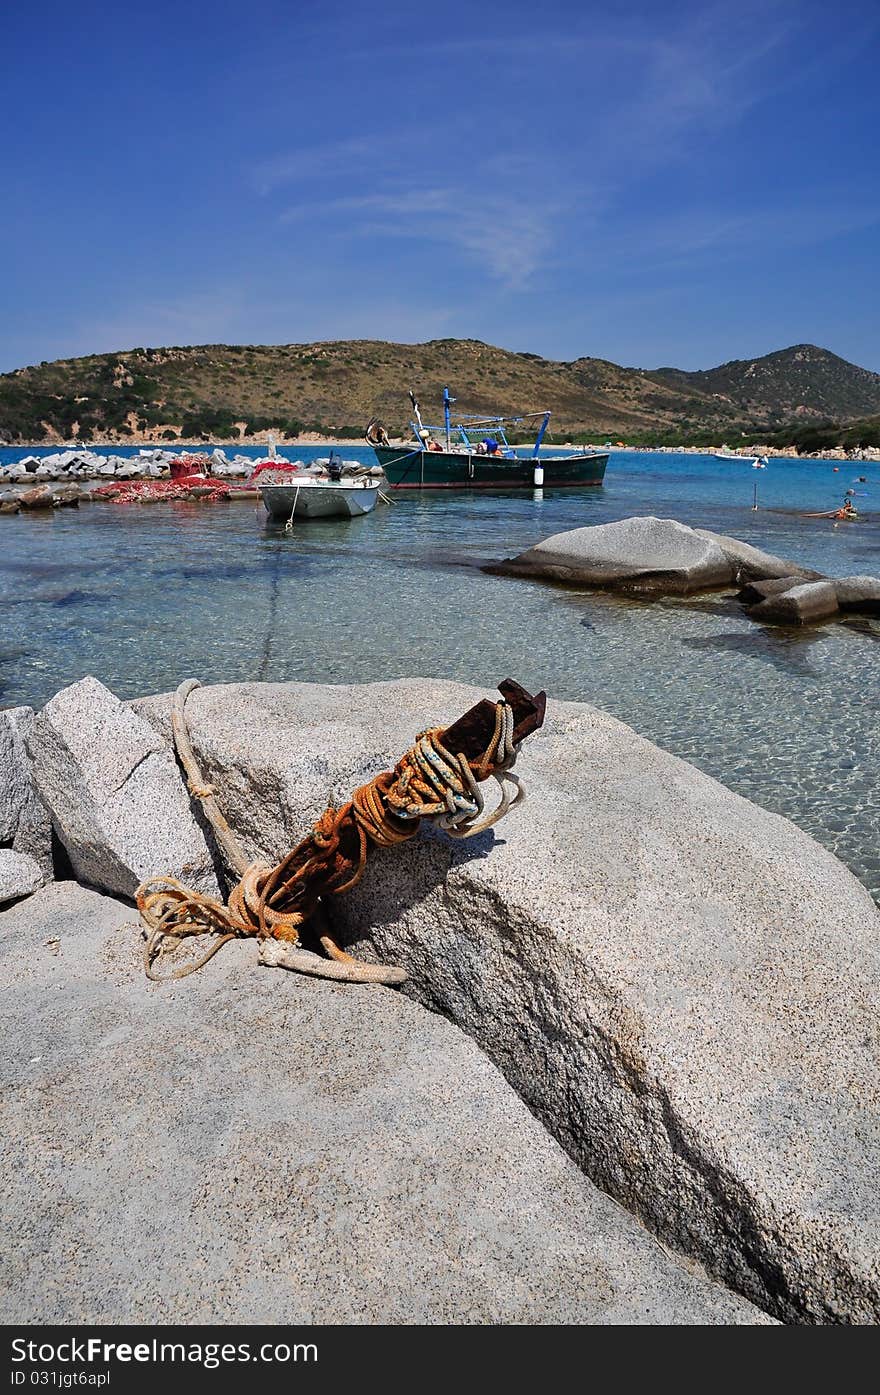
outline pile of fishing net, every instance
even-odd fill
[[[186,476],[178,479],[162,479],[114,481],[93,491],[93,498],[116,504],[197,500],[213,502],[229,498],[236,488],[242,488],[227,481],[199,476]]]

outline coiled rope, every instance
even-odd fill
[[[355,791],[351,799],[339,809],[329,805],[308,835],[274,867],[262,861],[249,862],[222,813],[214,788],[206,783],[193,751],[184,710],[187,697],[200,683],[188,679],[176,691],[171,714],[175,745],[185,771],[191,795],[199,800],[229,869],[238,879],[225,903],[193,890],[171,876],[148,879],[137,888],[136,900],[146,934],[144,965],[147,977],[160,982],[185,977],[203,967],[231,938],[256,937],[261,943],[260,962],[345,981],[399,983],[407,977],[401,968],[359,962],[341,950],[328,933],[318,933],[329,959],[298,947],[301,926],[313,917],[319,918],[321,897],[349,892],[362,879],[370,846],[391,847],[415,837],[424,819],[435,823],[454,838],[471,838],[489,829],[525,798],[525,791],[512,770],[516,757],[513,708],[505,699],[495,703],[494,729],[483,752],[474,760],[443,745],[444,727],[423,731],[392,771],[385,771]],[[206,934],[218,937],[201,958],[162,977],[152,967],[168,941]],[[499,804],[487,816],[480,783],[492,777],[501,791]]]

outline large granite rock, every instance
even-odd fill
[[[792,577],[803,580],[820,578],[821,574],[772,555],[733,538],[702,529],[694,529],[673,520],[635,517],[608,524],[577,529],[554,535],[515,557],[487,569],[502,574],[543,577],[568,584],[649,594],[687,594],[758,580]]]
[[[40,884],[53,876],[52,833],[50,817],[36,790],[31,762],[26,747],[27,738],[34,721],[33,709],[23,706],[0,711],[0,846],[5,846],[36,861],[42,872]]]
[[[502,574],[540,577],[581,586],[656,594],[684,594],[732,585],[735,570],[718,545],[675,520],[641,517],[601,525],[581,528],[553,535],[530,549],[492,568]]]
[[[837,860],[791,823],[754,806],[589,706],[554,703],[545,729],[527,742],[518,765],[530,797],[494,833],[460,844],[431,829],[402,848],[373,853],[361,886],[333,904],[332,914],[344,939],[370,938],[380,957],[408,968],[413,992],[454,1019],[481,1045],[589,1174],[670,1243],[699,1257],[730,1284],[788,1320],[876,1322],[880,1316],[877,1108],[880,917],[868,894]],[[450,720],[474,702],[476,690],[442,681],[412,681],[356,687],[238,685],[197,690],[188,703],[195,746],[222,795],[228,817],[253,854],[279,855],[301,836],[332,794],[338,799],[399,756],[421,728]],[[168,697],[135,704],[162,729],[168,724]]]
[[[450,1023],[387,989],[335,985],[256,967],[255,946],[236,942],[197,976],[161,988],[146,982],[139,963],[139,940],[129,907],[69,883],[56,885],[0,917],[0,982],[6,990],[6,1043],[0,1064],[4,1162],[0,1175],[5,1242],[0,1320],[11,1324],[140,1322],[147,1311],[170,1323],[758,1323],[770,1320],[749,1304],[661,1251],[646,1231],[585,1179],[474,1044]]]
[[[824,621],[837,615],[839,609],[835,584],[828,580],[812,582],[804,582],[770,595],[748,609],[749,617],[769,624],[800,625]]]
[[[99,889],[131,897],[140,881],[154,875],[176,875],[197,889],[214,895],[218,890],[210,849],[194,817],[186,788],[169,744],[95,678],[86,678],[59,692],[37,715],[27,737],[36,786],[78,878]]]

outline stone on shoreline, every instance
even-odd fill
[[[9,848],[0,847],[0,905],[10,901],[30,896],[46,883],[46,878],[40,865],[33,857]]]
[[[18,501],[22,509],[29,510],[50,509],[54,507],[53,493],[45,483],[21,493]]]
[[[7,1236],[0,1319],[11,1324],[140,1322],[147,1310],[169,1323],[763,1324],[767,1315],[660,1250],[644,1229],[585,1179],[477,1047],[447,1020],[384,988],[336,985],[257,968],[253,944],[231,943],[201,974],[161,988],[142,977],[139,936],[129,906],[62,882],[0,916],[0,983],[7,991],[7,1041],[0,1066],[7,1136],[0,1185]]]
[[[216,896],[218,887],[208,843],[193,815],[187,791],[171,749],[149,725],[94,678],[86,678],[60,691],[36,716],[26,738],[36,785],[78,879],[106,892],[132,897],[139,882],[153,876],[173,874],[200,891]]]
[[[734,569],[717,543],[676,521],[649,516],[625,519],[614,523],[580,528],[553,535],[517,556],[490,568],[500,574],[541,577],[568,584],[649,594],[684,594],[730,586],[734,580]]]
[[[824,580],[797,584],[768,596],[748,609],[749,618],[767,623],[797,625],[819,622],[835,616],[839,609],[834,581]]]
[[[53,877],[52,830],[48,813],[36,790],[31,762],[27,752],[26,742],[34,720],[33,710],[27,706],[0,711],[0,844],[35,860],[43,873],[40,885]]]
[[[585,704],[550,703],[546,728],[526,741],[518,766],[529,797],[495,832],[458,843],[431,829],[400,848],[373,852],[360,885],[329,910],[342,941],[408,969],[411,992],[471,1034],[586,1172],[672,1245],[697,1256],[722,1280],[788,1321],[875,1323],[880,1319],[876,1172],[880,917],[867,892],[836,859],[790,822],[754,806]],[[413,680],[345,687],[298,684],[231,685],[195,690],[187,706],[193,742],[230,822],[251,855],[278,857],[302,836],[332,795],[338,800],[399,757],[420,729],[458,717],[482,692],[451,682]],[[134,709],[168,731],[168,695],[137,702]]]

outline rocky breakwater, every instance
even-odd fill
[[[589,589],[608,590],[648,598],[670,595],[690,596],[715,590],[737,590],[750,618],[767,624],[800,625],[837,618],[841,612],[880,615],[880,579],[867,576],[833,578],[765,552],[739,540],[665,519],[638,517],[604,525],[576,529],[551,536],[522,553],[486,568],[490,573],[538,579]]]
[[[29,726],[28,788],[39,788],[77,872],[101,891],[59,880],[0,914],[0,965],[7,1043],[0,1068],[5,1167],[0,1180],[6,1239],[0,1315],[5,1322],[132,1322],[148,1308],[172,1322],[767,1323],[767,1315],[655,1244],[648,1231],[585,1178],[476,1044],[452,1023],[386,988],[339,985],[256,968],[253,944],[234,942],[199,975],[160,987],[143,977],[141,937],[131,905],[106,892],[131,886],[146,868],[198,879],[204,854],[163,727],[163,703],[147,704],[151,719],[119,702],[92,679],[60,693]],[[343,778],[373,750],[349,715],[338,726]],[[328,770],[317,755],[309,788],[317,805]],[[279,842],[296,837],[301,828],[277,808]],[[264,795],[265,759],[259,759],[250,802]]]
[[[272,467],[272,460],[256,461],[239,454],[230,459],[219,447],[209,455],[183,453],[197,473],[172,477],[172,464],[180,461],[181,451],[141,450],[136,457],[109,456],[85,451],[69,451],[43,457],[26,457],[10,466],[0,466],[0,515],[78,505],[82,501],[95,500],[119,504],[167,502],[177,500],[249,500],[259,497],[257,491],[241,481],[249,481],[257,466]],[[279,468],[291,466],[309,475],[327,477],[328,459],[290,462],[278,456]],[[342,478],[367,474],[382,481],[386,479],[380,466],[367,467],[357,460],[341,461]]]
[[[169,478],[171,463],[180,457],[182,450],[142,449],[134,456],[110,455],[85,449],[64,451],[40,456],[26,456],[11,464],[0,466],[0,485],[29,486],[59,482],[94,481],[103,482],[160,479]],[[230,459],[221,448],[204,455],[213,476],[223,479],[244,479],[252,473],[254,462],[248,457],[237,454]]]

